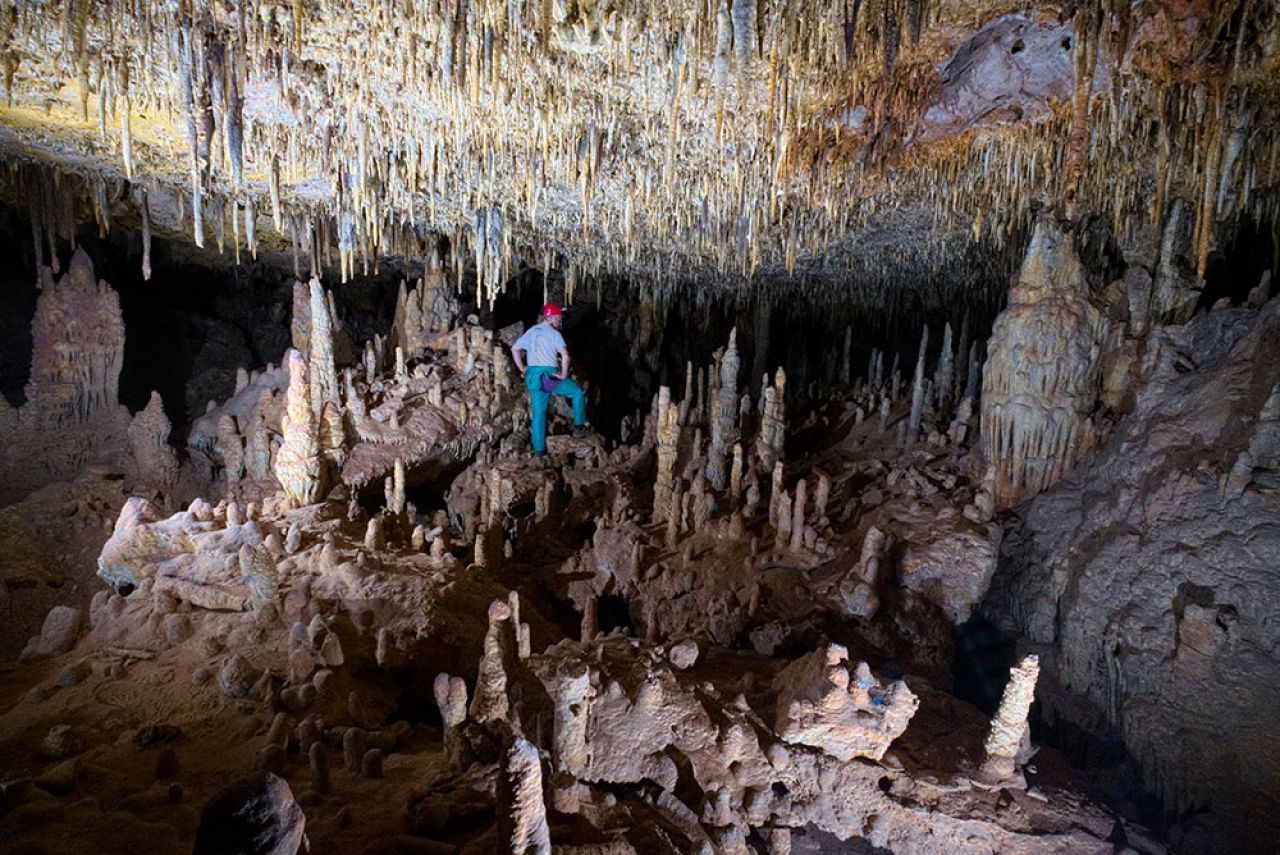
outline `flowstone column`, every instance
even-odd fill
[[[981,446],[994,475],[996,503],[1007,508],[1054,485],[1096,445],[1100,435],[1091,418],[1098,396],[1102,315],[1089,301],[1089,288],[1071,239],[1047,219],[1036,224],[1016,286],[1011,290],[1008,308],[996,319],[989,342],[981,399]]]

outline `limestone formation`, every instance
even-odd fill
[[[153,391],[146,407],[135,415],[127,431],[135,478],[142,483],[163,487],[173,486],[178,476],[179,465],[177,456],[169,442],[172,425],[165,413],[160,395]]]
[[[1036,226],[1007,309],[996,320],[988,347],[988,360],[983,376],[981,429],[983,452],[994,470],[996,503],[1005,508],[1045,490],[1066,475],[1099,440],[1100,428],[1093,417],[1098,388],[1098,359],[1102,321],[1089,299],[1088,286],[1071,237],[1043,218]]]
[[[238,558],[241,579],[249,589],[254,610],[261,612],[277,604],[279,584],[275,564],[265,547],[246,544],[240,547]]]
[[[282,443],[273,460],[273,472],[288,497],[298,505],[312,504],[323,496],[325,485],[325,468],[321,453],[319,433],[319,420],[312,408],[308,366],[302,355],[294,349],[285,354],[290,382],[286,394],[286,410],[281,426]]]
[[[727,474],[725,470],[725,459],[728,452],[737,442],[736,427],[738,410],[737,379],[740,363],[736,343],[736,328],[730,332],[729,342],[719,362],[718,390],[710,403],[710,416],[711,436],[707,454],[706,477],[715,490],[723,490],[727,485]]]
[[[500,850],[509,852],[549,855],[552,850],[543,797],[541,762],[537,748],[523,738],[516,737],[504,751],[497,781],[497,832]]]
[[[310,328],[307,340],[306,361],[308,368],[308,388],[312,412],[318,418],[322,413],[325,403],[338,400],[338,386],[334,358],[334,336],[333,321],[329,313],[324,291],[318,279],[313,278],[309,285],[310,310],[309,314]]]
[[[919,699],[900,681],[883,688],[863,662],[851,672],[848,665],[847,651],[839,645],[832,644],[797,660],[781,672],[773,683],[778,694],[776,732],[787,743],[812,746],[843,761],[863,756],[875,760],[882,758],[894,739],[901,735],[919,705]]]
[[[24,389],[25,403],[13,410],[6,401],[0,408],[0,422],[7,435],[0,452],[0,503],[15,500],[50,482],[72,476],[84,466],[113,458],[124,449],[129,423],[127,412],[118,404],[118,386],[124,358],[125,332],[118,295],[105,281],[95,280],[93,264],[82,247],[74,252],[66,273],[55,281],[51,273],[46,275],[31,323],[30,369]]]
[[[1039,658],[1033,654],[1024,657],[1012,668],[997,711],[984,742],[984,756],[978,779],[986,783],[995,784],[1004,782],[1013,777],[1016,771],[1015,762],[1028,738],[1028,714],[1034,698],[1035,687],[1039,672]]]
[[[95,279],[93,263],[82,248],[73,254],[66,274],[50,287],[46,287],[39,298],[32,326],[32,357],[30,379],[25,390],[27,403],[21,412],[23,423],[52,430],[71,425],[84,424],[110,413],[117,405],[118,382],[123,362],[125,332],[117,294],[104,282]]]
[[[785,408],[785,392],[786,374],[781,367],[777,370],[773,386],[766,383],[761,400],[761,420],[755,448],[757,458],[762,468],[767,471],[772,470],[775,463],[783,459],[786,429]]]
[[[1280,185],[1280,16],[1254,0],[1045,4],[857,2],[107,3],[71,0],[0,8],[0,192],[10,273],[0,294],[0,644],[0,681],[0,848],[21,852],[250,851],[725,853],[855,850],[906,853],[1264,851],[1274,848],[1280,665],[1274,571],[1280,551],[1280,303],[1270,297]],[[529,455],[529,398],[509,350],[545,303],[554,303],[598,436],[568,437],[566,401],[552,400],[547,456]],[[994,721],[965,697],[986,696],[983,663],[1011,647],[1024,655]],[[82,243],[121,289],[95,282]],[[146,283],[114,272],[140,262]]]
[[[925,326],[922,333],[916,364],[912,388],[911,409],[906,429],[908,442],[915,442],[919,437],[924,409],[926,403],[925,374],[925,365],[929,338],[928,327]]]
[[[488,627],[484,640],[484,652],[469,713],[470,719],[481,724],[506,718],[509,709],[506,664],[510,657],[512,611],[508,603],[495,601],[489,606]]]
[[[593,691],[591,686],[589,669],[580,667],[558,674],[554,689],[554,747],[553,758],[556,769],[577,776],[585,771],[588,761],[587,731],[590,718],[590,708]]]
[[[659,390],[653,415],[657,448],[657,478],[654,489],[653,517],[655,522],[666,522],[674,488],[673,480],[680,436],[680,425],[677,406],[670,401],[670,389],[664,385]]]

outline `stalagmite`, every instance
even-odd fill
[[[785,392],[786,374],[780,366],[776,372],[774,384],[766,388],[764,392],[760,427],[756,442],[756,455],[763,469],[771,470],[776,462],[784,459],[785,433],[786,429],[784,400]]]
[[[460,728],[467,715],[465,682],[459,677],[451,677],[447,674],[441,673],[436,676],[433,685],[433,692],[441,717],[443,729],[443,746],[446,762],[451,769],[459,770],[464,768],[469,752]]]
[[[774,465],[771,477],[770,501],[769,510],[769,522],[776,527],[780,527],[778,512],[783,490],[783,465],[781,461],[777,461]]]
[[[95,279],[92,261],[82,248],[73,253],[67,272],[51,287],[45,287],[38,298],[33,322],[30,377],[25,389],[26,403],[22,409],[22,422],[51,430],[74,424],[84,424],[106,416],[117,406],[119,377],[123,364],[125,332],[118,295],[107,283]]]
[[[731,503],[735,508],[740,505],[742,496],[743,452],[741,443],[734,443],[733,447],[730,477],[730,493]]]
[[[793,521],[792,516],[792,498],[783,490],[778,500],[776,519],[775,549],[779,551],[786,549],[791,541]]]
[[[168,442],[172,426],[164,411],[162,401],[158,393],[153,391],[146,407],[135,415],[127,430],[128,440],[139,479],[147,483],[165,487],[172,485],[178,476],[179,466],[177,456]]]
[[[826,516],[826,510],[829,502],[831,485],[830,476],[824,471],[818,470],[818,475],[817,486],[814,498],[814,518],[815,524]]]
[[[1035,687],[1039,673],[1039,660],[1037,655],[1026,655],[1010,671],[1010,677],[984,743],[984,761],[975,780],[992,785],[1006,782],[1016,774],[1016,760],[1028,735],[1028,714],[1034,698]]]
[[[310,327],[308,341],[308,360],[312,412],[319,416],[326,401],[338,401],[339,395],[334,358],[333,327],[323,289],[318,279],[313,278],[309,285],[310,315]]]
[[[925,382],[925,365],[928,342],[928,325],[923,328],[913,381],[911,410],[906,429],[907,441],[913,444],[919,437],[923,413],[926,401]]]
[[[274,458],[273,471],[288,497],[297,505],[307,505],[318,501],[325,492],[325,468],[321,459],[317,419],[312,409],[307,363],[299,352],[290,348],[285,357],[289,377],[284,418],[281,427],[282,443]]]
[[[246,544],[239,549],[238,558],[241,578],[249,589],[252,597],[254,611],[260,613],[276,604],[278,596],[278,576],[274,562],[264,548]]]
[[[496,821],[499,845],[504,852],[550,855],[552,850],[544,805],[541,763],[538,749],[523,738],[517,736],[504,750],[496,784],[497,817]]]
[[[680,433],[679,410],[670,400],[670,389],[664,385],[659,390],[654,418],[656,426],[657,456],[657,478],[654,491],[653,520],[659,523],[666,521],[672,495],[674,474]]]
[[[707,453],[706,477],[715,490],[723,490],[726,485],[725,458],[728,451],[736,442],[737,438],[735,429],[738,406],[737,379],[739,360],[736,343],[736,328],[730,332],[729,341],[719,365],[719,387],[710,403],[711,438]]]
[[[805,479],[801,479],[796,485],[791,515],[792,529],[790,539],[790,549],[797,552],[802,549],[804,545],[805,518],[807,498],[807,483]]]
[[[472,720],[480,724],[507,718],[508,710],[506,662],[510,659],[511,640],[515,636],[509,622],[513,614],[508,603],[496,600],[490,606],[488,612],[488,628],[484,641],[484,652],[469,713]]]
[[[952,351],[952,330],[949,322],[944,327],[942,347],[938,362],[933,385],[937,407],[939,415],[946,413],[950,410],[952,389],[954,382],[954,355]]]
[[[405,491],[406,487],[406,478],[404,462],[401,458],[397,458],[393,468],[393,479],[392,500],[388,507],[391,512],[398,517],[404,514],[406,501]]]

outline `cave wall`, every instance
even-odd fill
[[[1093,454],[1056,485],[1016,509],[984,611],[1042,655],[1046,713],[1098,735],[1117,734],[1141,766],[1146,786],[1160,796],[1172,817],[1190,818],[1181,832],[1186,851],[1263,850],[1280,830],[1280,742],[1280,634],[1274,617],[1280,607],[1280,443],[1280,304],[1273,300],[1262,309],[1220,309],[1156,333],[1153,374],[1136,396],[1134,411]],[[1219,824],[1198,826],[1194,812],[1212,810]]]

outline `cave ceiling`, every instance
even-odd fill
[[[424,259],[446,244],[473,276],[477,296],[490,299],[524,266],[559,271],[569,294],[590,276],[620,276],[661,288],[692,284],[738,289],[795,288],[872,302],[904,284],[941,293],[995,282],[1038,209],[1103,221],[1122,244],[1159,229],[1172,205],[1184,205],[1192,228],[1190,263],[1200,272],[1233,221],[1276,221],[1280,10],[1275,0],[1024,3],[881,0],[810,2],[643,0],[399,0],[384,2],[190,2],[5,0],[0,13],[0,142],[5,196],[30,209],[36,249],[79,217],[177,237],[237,260],[263,251],[295,254],[295,266],[347,279],[386,258]]]

